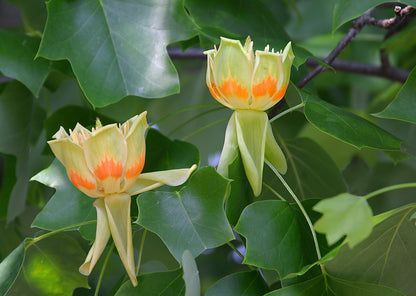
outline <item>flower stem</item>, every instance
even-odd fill
[[[373,197],[381,194],[387,192],[399,189],[410,188],[414,188],[416,187],[416,183],[402,183],[404,184],[399,184],[386,187],[380,189],[372,192],[364,196],[364,198],[368,200],[369,199]]]
[[[109,261],[110,256],[113,251],[115,245],[114,242],[111,245],[111,246],[103,263],[103,264],[99,277],[95,291],[94,296],[98,296],[99,294],[99,290],[103,279],[104,273]]]
[[[315,230],[314,231],[313,225],[306,211],[300,201],[297,197],[296,195],[280,174],[269,161],[265,160],[266,164],[270,167],[275,174],[280,180],[291,195],[296,202],[305,218],[308,224],[312,234],[315,247],[318,260],[322,258]]]
[[[271,123],[281,117],[287,114],[288,113],[289,113],[300,108],[304,107],[305,103],[303,101],[302,103],[285,110],[285,111],[282,112],[278,114],[271,119],[270,118],[270,123]]]
[[[146,237],[147,231],[147,229],[144,229],[142,236],[140,247],[139,256],[137,265],[136,270],[136,277],[139,273],[141,262],[143,252],[144,242]]]
[[[38,237],[32,239],[25,247],[26,250],[32,245],[41,240],[48,237],[61,232],[64,231],[76,228],[82,226],[90,224],[96,223],[96,220],[92,220],[94,221],[89,221],[76,224],[66,227],[41,235]]]

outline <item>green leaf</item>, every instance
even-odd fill
[[[395,98],[382,112],[375,114],[376,116],[384,118],[395,119],[404,121],[416,124],[416,117],[413,111],[416,110],[416,66],[410,74],[408,78],[403,86]]]
[[[0,70],[4,75],[18,80],[24,84],[33,94],[34,96],[38,96],[42,86],[50,70],[50,62],[44,59],[40,58],[35,59],[37,49],[38,49],[40,38],[30,37],[24,34],[14,33],[0,30]]]
[[[326,281],[323,275],[321,275],[311,280],[283,288],[267,294],[264,296],[348,296],[352,295],[357,296],[405,296],[398,291],[391,288],[379,285],[361,282],[354,282],[341,279],[328,275]]]
[[[63,166],[56,158],[49,167],[36,175],[31,179],[56,189],[56,192],[42,210],[36,217],[31,226],[49,230],[56,230],[85,222],[96,220],[96,212],[93,206],[94,199],[87,196],[77,189],[70,181]]]
[[[194,164],[198,165],[200,160],[198,148],[192,144],[183,141],[175,140],[173,141],[168,138],[155,129],[149,129],[146,138],[146,157],[145,166],[142,172],[152,172],[173,169],[189,168]]]
[[[352,248],[369,236],[373,228],[372,217],[373,219],[372,211],[366,200],[362,197],[357,196],[347,193],[343,193],[332,198],[326,199],[321,201],[313,207],[314,210],[323,214],[323,215],[314,225],[315,230],[326,235],[327,241],[331,245],[338,241],[345,235],[349,246]]]
[[[102,0],[68,1],[53,0],[47,3],[48,17],[46,26],[38,55],[54,60],[69,59],[81,87],[89,100],[95,107],[101,107],[118,101],[128,95],[133,95],[150,98],[162,97],[179,92],[179,82],[176,71],[167,54],[166,46],[171,43],[182,40],[188,39],[194,35],[193,25],[188,16],[180,0],[173,1],[161,0],[145,3],[127,0],[119,1]]]
[[[292,140],[284,140],[280,139],[279,143],[286,157],[288,164],[288,170],[284,177],[286,181],[291,187],[300,199],[314,198],[318,197],[323,198],[330,197],[346,191],[346,187],[341,174],[335,163],[327,153],[318,144],[311,140],[306,138],[297,138]],[[277,178],[271,170],[266,167],[265,170],[264,182],[275,190],[279,194],[287,200],[292,200],[292,198],[283,185]],[[264,195],[269,195],[268,190],[264,188]]]
[[[246,207],[242,214],[235,228],[235,230],[247,239],[246,252],[244,263],[268,269],[273,269],[278,271],[281,277],[291,273],[299,271],[302,267],[317,260],[313,242],[312,235],[304,217],[297,206],[286,203],[288,202],[273,200],[256,202]]]
[[[137,201],[139,213],[136,223],[157,234],[164,242],[177,261],[180,262],[182,255],[185,250],[189,250],[194,257],[198,256],[201,252],[207,249],[219,246],[233,239],[234,235],[228,222],[224,210],[224,202],[229,192],[229,182],[218,174],[213,167],[204,167],[195,172],[188,182],[186,186],[179,191],[175,192],[147,192],[138,196]]]
[[[205,296],[259,296],[263,295],[269,291],[269,290],[261,275],[258,271],[251,271],[247,272],[234,273],[223,278],[218,281],[207,290]]]
[[[8,0],[8,1],[16,4],[19,8],[24,26],[25,27],[25,31],[31,34],[41,35],[42,30],[43,31],[46,20],[47,15],[45,7],[45,0]]]
[[[231,189],[229,197],[227,198],[225,207],[226,211],[227,217],[231,225],[235,225],[237,222],[242,212],[246,206],[253,202],[254,198],[253,192],[245,174],[245,172],[241,157],[239,152],[237,148],[238,152],[234,160],[228,167],[228,177],[231,181]]]
[[[4,259],[0,264],[0,296],[4,296],[8,291],[13,284],[17,277],[23,264],[24,259],[25,255],[25,244],[23,241],[19,246]]]
[[[178,269],[173,271],[165,272],[160,272],[144,274],[138,277],[138,287],[133,287],[130,281],[124,283],[114,296],[134,296],[138,295],[149,296],[155,295],[162,296],[173,296],[184,295],[185,288],[185,284],[182,278],[182,270]]]
[[[183,273],[183,280],[185,281],[186,291],[185,296],[193,296],[200,295],[200,291],[201,291],[200,285],[199,272],[195,261],[191,253],[187,250],[185,250],[182,256]]]
[[[44,145],[44,135],[40,133],[41,123],[45,116],[44,112],[34,101],[30,92],[18,82],[10,82],[0,95],[0,134],[2,135],[0,139],[0,153],[10,155],[16,158],[16,165],[15,169],[16,177],[16,183],[7,186],[14,186],[10,195],[1,200],[0,205],[0,217],[7,217],[9,222],[24,211],[28,190],[28,185],[29,179],[34,172],[41,167],[45,161],[45,157],[40,156],[40,152]],[[9,166],[8,172],[14,171]],[[7,161],[11,161],[10,157]],[[7,178],[12,178],[8,175]],[[11,188],[8,188],[9,193]]]
[[[416,289],[416,283],[413,279],[416,272],[416,230],[414,222],[410,218],[416,208],[415,203],[402,208],[401,210],[375,226],[373,232],[368,238],[353,249],[343,246],[339,251],[335,259],[324,264],[329,273],[348,280],[382,284],[396,289],[407,295],[412,295]]]
[[[341,26],[347,22],[358,17],[363,14],[369,9],[384,2],[377,0],[363,0],[359,1],[351,0],[337,0],[334,10],[333,23],[333,32],[337,30]],[[405,3],[409,5],[416,6],[416,0],[406,0],[404,1],[396,1],[399,2]]]
[[[401,141],[386,131],[374,124],[359,116],[326,102],[315,96],[302,92],[303,99],[305,103],[305,107],[304,109],[305,115],[309,122],[322,131],[335,137],[358,148],[367,147],[383,150],[400,150]]]
[[[75,240],[66,235],[60,234],[60,235],[48,238],[37,242],[26,250],[26,254],[22,270],[8,295],[12,295],[52,296],[56,295],[63,296],[69,296],[73,295],[73,290],[78,287],[88,287],[88,278],[82,275],[78,272],[78,268],[82,263],[86,255]]]

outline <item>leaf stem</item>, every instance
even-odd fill
[[[215,106],[222,106],[218,103],[214,103],[210,104],[203,104],[189,107],[185,108],[179,110],[169,114],[154,122],[149,125],[150,127],[167,119],[173,116],[189,110],[200,108]]]
[[[286,201],[286,199],[284,198],[276,191],[269,185],[267,183],[263,182],[263,185],[268,189],[281,200],[284,201]]]
[[[275,174],[280,180],[291,195],[296,202],[300,209],[308,224],[312,234],[315,247],[318,260],[322,258],[315,230],[314,231],[313,225],[311,221],[309,216],[298,198],[297,197],[296,195],[280,174],[274,167],[270,162],[265,159],[266,164],[270,167]]]
[[[88,221],[76,224],[66,227],[41,235],[38,237],[34,238],[25,246],[25,250],[27,250],[30,246],[43,239],[53,235],[61,232],[64,231],[76,228],[82,226],[90,224],[96,223],[96,220],[92,220],[94,221]]]
[[[113,250],[115,245],[113,241],[111,245],[111,246],[108,252],[102,267],[97,284],[95,291],[94,296],[98,296],[99,294],[100,287],[103,279],[104,273],[109,261],[109,259]]]
[[[141,240],[138,261],[136,269],[136,277],[139,273],[141,262],[143,251],[144,244],[147,232],[147,229],[144,229]]]
[[[409,188],[414,188],[416,187],[416,183],[402,183],[404,184],[399,184],[386,187],[380,189],[372,192],[364,196],[365,199],[367,200],[373,197],[381,194],[387,192],[400,189]]]
[[[243,260],[244,260],[244,256],[242,254],[232,243],[228,242],[227,241],[227,245],[236,252],[239,257]],[[250,265],[246,264],[247,267],[251,270],[256,270],[258,269]]]
[[[208,128],[225,121],[229,119],[227,116],[226,118],[224,118],[220,120],[216,121],[212,123],[202,127],[195,131],[182,138],[181,140],[185,140],[194,135]]]
[[[281,112],[272,118],[270,119],[270,123],[271,123],[281,117],[293,111],[301,108],[304,107],[305,103],[303,102],[299,104],[288,109],[285,109],[287,110]]]

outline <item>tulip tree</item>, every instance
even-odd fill
[[[389,2],[370,0],[353,1],[179,0],[0,0],[0,295],[179,295],[190,296],[340,295],[416,296],[416,139],[415,134],[416,114],[416,0]]]

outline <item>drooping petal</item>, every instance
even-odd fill
[[[252,110],[237,110],[235,118],[238,144],[246,174],[246,175],[253,190],[254,195],[257,196],[261,193],[262,185],[262,180],[264,161],[266,135],[268,120],[267,114],[264,112]]]
[[[135,273],[134,254],[132,239],[132,233],[130,217],[130,212],[131,196],[125,193],[118,194],[113,194],[105,197],[104,200],[108,221],[108,222],[112,237],[122,262],[133,285],[133,286],[137,286],[137,281]]]
[[[265,159],[269,161],[281,174],[285,174],[287,170],[287,164],[286,159],[281,149],[277,143],[275,139],[273,134],[271,125],[269,121],[267,122],[267,127],[266,138],[265,155]]]
[[[252,85],[252,91],[253,99],[250,108],[256,110],[263,111],[268,109],[278,101],[272,101],[272,99],[282,86],[283,80],[283,70],[282,57],[279,53],[275,53],[262,51],[256,51],[256,59],[253,76]]]
[[[228,123],[226,130],[224,143],[217,169],[218,173],[225,177],[228,177],[228,167],[234,159],[237,154],[238,145],[237,140],[236,128],[235,123],[235,111],[231,117]]]
[[[87,164],[91,171],[102,184],[104,189],[105,194],[111,194],[116,192],[120,192],[120,185],[123,180],[123,175],[127,157],[127,144],[125,139],[118,127],[114,124],[103,127],[93,132],[91,136],[84,141],[84,151]]]
[[[178,186],[186,182],[190,175],[198,166],[194,165],[188,169],[177,169],[162,171],[147,173],[140,174],[136,181],[127,191],[129,194],[134,195],[154,189],[163,185]]]
[[[60,139],[48,141],[49,146],[55,155],[65,167],[70,180],[74,185],[76,187],[90,197],[100,197],[104,195],[102,191],[98,190],[100,185],[88,167],[82,147],[72,141],[69,137],[63,138],[58,138]],[[58,133],[62,133],[61,129]]]
[[[85,261],[79,268],[79,272],[84,275],[89,275],[97,262],[106,246],[110,236],[110,231],[107,218],[107,215],[103,199],[97,199],[94,203],[97,213],[97,220],[96,237],[94,242],[87,256]]]
[[[129,120],[121,127],[122,131],[126,131],[127,133],[125,136],[127,147],[127,158],[124,170],[124,183],[123,187],[121,191],[125,191],[134,183],[138,176],[142,171],[144,166],[145,160],[145,135],[148,125],[146,120],[146,116],[147,112],[146,111],[138,115],[137,115]]]
[[[221,41],[219,49],[213,61],[213,80],[221,96],[226,99],[233,109],[248,109],[249,104],[251,80],[253,68],[247,55],[244,49],[239,41],[225,38],[221,38]]]

